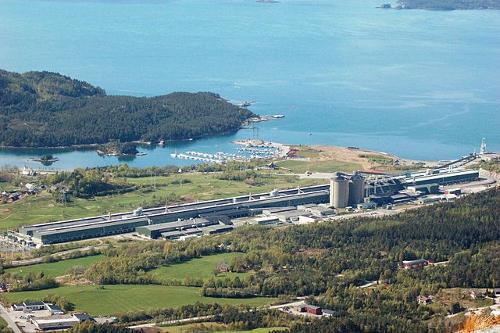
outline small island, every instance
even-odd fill
[[[98,147],[97,152],[99,155],[114,156],[135,156],[139,154],[136,143],[123,143],[116,141],[114,141]]]
[[[37,158],[32,158],[31,160],[38,162],[39,162],[44,165],[47,166],[51,165],[59,160],[56,156],[55,158],[52,154],[47,154]]]
[[[108,96],[102,88],[57,73],[45,72],[28,72],[22,74],[0,70],[0,146],[17,148],[22,147],[38,148],[53,147],[96,147],[114,141],[123,142],[155,142],[192,139],[235,132],[240,129],[245,122],[256,115],[244,107],[232,104],[217,94],[209,92],[190,93],[186,92],[177,92],[154,97]]]

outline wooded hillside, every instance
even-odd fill
[[[253,116],[252,112],[229,103],[216,94],[207,92],[190,93],[178,92],[156,97],[108,96],[102,88],[55,73],[45,72],[30,72],[19,74],[0,70],[0,145],[19,147],[48,147],[103,143],[113,140],[124,142],[140,140],[150,141],[187,139],[232,132],[239,129],[243,121]]]

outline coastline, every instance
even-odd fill
[[[0,145],[0,149],[11,150],[19,149],[26,150],[58,150],[56,149],[65,150],[88,150],[95,149],[103,145],[111,143],[113,141],[107,141],[109,142],[101,143],[79,144],[63,146],[39,146],[35,147],[27,146],[10,146]],[[184,139],[177,139],[173,140],[171,139],[163,140],[165,143],[165,147],[167,142],[183,142],[197,140],[214,137],[227,135],[235,133],[245,127],[241,127],[234,131],[229,131],[215,134],[211,135],[206,135],[195,137],[188,138]],[[144,146],[153,146],[160,145],[160,143],[154,143],[150,141],[135,140],[133,141],[125,141],[120,143],[126,144],[127,143],[131,143]]]
[[[208,138],[233,134],[242,129],[248,129],[249,124],[281,119],[284,116],[278,115],[256,115],[241,122],[240,127],[234,130],[222,132],[220,133],[197,136],[181,139],[162,139],[165,143],[164,145],[169,142],[183,142],[203,139]],[[103,145],[109,144],[114,141],[109,141],[102,143],[76,144],[72,145],[54,146],[38,146],[34,147],[30,146],[10,146],[0,145],[0,149],[4,149],[8,150],[15,149],[29,150],[31,149],[35,150],[40,149],[55,150],[59,149],[64,150],[88,150],[95,149]],[[154,143],[150,141],[136,140],[128,141],[119,142],[124,144],[131,143],[144,146],[151,146],[160,145],[160,142]]]

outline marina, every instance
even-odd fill
[[[284,157],[289,150],[288,146],[276,143],[259,140],[247,139],[249,140],[242,140],[236,141],[233,143],[241,147],[237,149],[237,153],[228,153],[224,152],[208,153],[196,151],[176,152],[169,154],[173,159],[188,160],[206,163],[226,163],[231,161],[244,162],[248,162],[252,160],[277,158]]]

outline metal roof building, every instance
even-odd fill
[[[203,228],[209,226],[214,225],[218,225],[218,222],[209,220],[204,218],[194,218],[196,219],[184,220],[180,221],[157,224],[137,227],[136,230],[138,233],[151,238],[156,239],[162,236],[162,233],[173,232],[177,232],[186,230]]]
[[[149,225],[168,224],[167,230],[155,229],[148,231],[140,230],[147,235],[153,234],[154,238],[160,237],[161,232],[169,231],[173,223],[206,215],[209,220],[227,222],[227,217],[231,218],[252,215],[268,207],[293,206],[301,204],[318,203],[328,203],[328,187],[323,185],[302,188],[279,191],[274,191],[272,195],[265,193],[244,196],[163,207],[142,209],[139,213],[135,212],[130,212],[114,214],[78,219],[44,223],[21,227],[20,232],[28,236],[32,236],[35,242],[43,244],[51,244],[113,235],[136,231],[136,228]]]
[[[108,236],[116,234],[121,234],[135,231],[135,228],[141,226],[148,225],[151,221],[146,217],[133,217],[115,221],[107,221],[85,225],[74,225],[59,227],[37,230],[33,232],[33,239],[37,242],[44,244],[51,244],[72,241],[81,240],[91,238]]]
[[[470,181],[474,181],[479,179],[479,170],[461,170],[459,171],[448,171],[438,172],[422,175],[411,176],[406,179],[406,185],[417,185],[436,184],[443,185]]]

